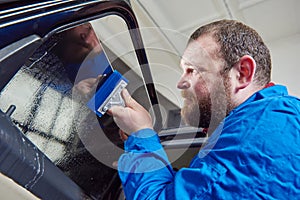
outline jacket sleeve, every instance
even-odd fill
[[[214,164],[214,160],[208,157],[207,156],[205,162],[198,162],[198,167],[194,168],[184,168],[175,173],[173,170],[171,165],[156,133],[150,129],[145,129],[132,134],[125,143],[125,153],[120,158],[118,164],[118,170],[122,182],[125,195],[128,200],[136,199],[140,200],[145,199],[165,199],[170,200],[175,199],[210,198],[212,185],[215,183],[220,175],[220,170]]]
[[[125,152],[120,158],[118,162],[118,169],[125,193],[126,199],[145,199],[151,197],[150,199],[156,199],[164,193],[166,193],[166,189],[168,185],[172,184],[174,173],[170,164],[168,160],[167,156],[160,143],[157,133],[150,129],[144,129],[130,135],[124,144]]]

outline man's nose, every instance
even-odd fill
[[[177,84],[177,88],[180,89],[187,89],[191,86],[189,81],[187,80],[186,79],[183,75],[178,82]]]

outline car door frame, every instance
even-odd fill
[[[1,32],[0,36],[7,40],[0,42],[0,89],[2,90],[15,74],[38,47],[50,37],[54,34],[70,27],[78,25],[91,20],[96,19],[110,15],[116,15],[122,18],[126,23],[131,36],[137,59],[140,65],[147,91],[152,105],[158,104],[157,94],[153,82],[146,54],[136,18],[130,6],[124,1],[79,1],[73,2],[71,1],[67,4],[57,4],[49,5],[40,9],[41,5],[39,4],[29,9],[23,3],[18,12],[14,11],[6,3],[5,7],[7,11],[2,12],[0,23]],[[2,149],[0,158],[0,171],[34,194],[38,197],[44,199],[89,199],[85,192],[68,177],[45,156],[13,123],[10,117],[14,109],[14,104],[5,112],[0,110],[0,149]],[[156,129],[161,128],[161,114],[157,105],[154,111],[156,118]],[[15,6],[15,2],[11,5]]]

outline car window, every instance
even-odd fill
[[[15,125],[54,163],[68,176],[92,197],[99,198],[119,190],[120,185],[116,170],[116,162],[122,151],[122,142],[119,137],[118,130],[110,116],[106,115],[100,118],[86,106],[87,101],[92,97],[97,85],[97,80],[92,85],[89,94],[84,91],[90,80],[94,81],[100,75],[111,69],[111,65],[90,21],[67,29],[53,35],[46,42],[40,46],[3,89],[0,95],[0,110],[6,110],[11,105],[15,105],[16,109],[11,117]],[[116,58],[112,63],[119,64],[123,73],[128,68],[126,63]]]

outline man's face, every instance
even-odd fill
[[[189,44],[184,53],[180,63],[183,73],[177,85],[178,88],[182,90],[182,96],[184,99],[184,104],[181,113],[183,118],[186,123],[192,126],[210,128],[208,127],[217,125],[226,115],[227,111],[228,101],[230,102],[230,80],[227,76],[222,74],[223,64],[222,60],[215,55],[218,46],[210,36],[203,36]]]
[[[78,26],[67,31],[66,31],[64,39],[65,39],[65,55],[66,59],[67,59],[74,62],[82,62],[90,53],[96,54],[101,53],[102,49],[101,45],[91,25],[92,24],[85,24]]]

